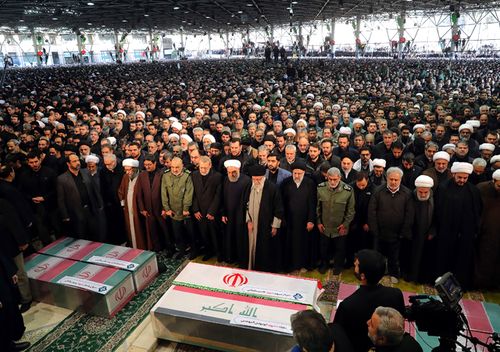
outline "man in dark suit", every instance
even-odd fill
[[[18,279],[16,274],[17,268],[13,261],[7,256],[0,252],[0,350],[5,351],[21,351],[26,349],[30,346],[30,342],[13,342],[18,340],[23,336],[25,329],[23,318],[17,304],[17,289],[16,285]]]
[[[378,306],[391,307],[404,314],[405,310],[403,295],[400,289],[382,286],[379,282],[384,275],[386,267],[386,259],[379,253],[373,250],[366,249],[358,252],[355,256],[355,274],[360,282],[360,288],[350,296],[340,303],[335,315],[334,323],[342,326],[346,332],[353,346],[355,351],[368,351],[372,345],[372,343],[368,336],[367,322],[375,310]]]
[[[222,175],[213,169],[211,159],[205,155],[200,158],[199,169],[192,173],[192,178],[194,189],[193,202],[192,209],[202,236],[205,248],[205,254],[203,258],[204,261],[209,260],[214,254],[221,260],[221,240],[218,233],[219,227],[217,222],[221,201]]]
[[[67,156],[67,161],[68,171],[57,177],[57,195],[59,211],[63,222],[67,227],[68,235],[78,238],[103,240],[100,238],[94,238],[95,234],[99,233],[99,221],[95,221],[98,216],[102,216],[103,204],[101,196],[97,191],[88,174],[80,171],[80,160],[76,154],[72,153]]]

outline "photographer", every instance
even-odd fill
[[[404,331],[404,318],[398,311],[392,308],[379,306],[375,310],[371,317],[367,322],[368,330],[368,335],[375,347],[375,351],[394,352],[422,352],[421,346],[416,342],[414,338]]]
[[[400,289],[382,286],[379,282],[384,275],[386,268],[386,258],[376,251],[365,249],[355,254],[355,275],[360,282],[360,286],[357,291],[340,303],[335,315],[334,324],[338,324],[342,326],[356,351],[366,351],[373,345],[368,337],[366,322],[371,316],[376,307],[381,306],[386,306],[394,308],[403,314],[405,310],[403,295]]]

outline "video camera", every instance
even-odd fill
[[[410,321],[414,321],[419,331],[427,332],[428,335],[439,337],[440,345],[433,349],[433,351],[447,352],[456,351],[456,345],[461,346],[463,351],[469,351],[472,349],[463,345],[457,341],[458,336],[462,336],[469,341],[475,346],[480,345],[487,348],[491,352],[500,352],[500,336],[495,333],[491,335],[492,343],[487,344],[472,336],[469,327],[467,319],[463,313],[459,302],[463,296],[463,292],[458,282],[452,273],[448,272],[435,281],[435,287],[439,295],[440,300],[428,295],[420,295],[410,296],[410,305],[406,307],[406,318]],[[465,327],[470,333],[467,335],[462,333]]]

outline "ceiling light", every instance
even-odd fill
[[[125,23],[128,21],[125,19],[123,19],[122,22]]]
[[[89,23],[86,24],[90,26],[93,24],[89,22]]]
[[[87,2],[87,5],[89,6],[93,6],[96,5],[92,2]]]
[[[246,3],[248,4],[245,6],[250,7],[252,7],[254,5],[250,3]]]
[[[174,6],[173,8],[174,10],[178,10],[181,8],[178,6]]]
[[[59,19],[57,17],[53,17],[53,18],[51,19],[55,21]]]
[[[296,5],[297,3],[298,5],[298,1],[292,1],[292,4]]]
[[[149,14],[144,14],[144,17],[149,17]]]
[[[19,22],[24,22],[24,19],[20,19]]]
[[[238,14],[242,14],[244,12],[240,10],[239,12],[238,10]]]

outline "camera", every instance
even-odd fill
[[[463,296],[463,292],[458,282],[452,273],[448,272],[435,280],[435,287],[439,295],[440,300],[428,295],[420,295],[410,296],[410,305],[406,307],[406,317],[408,321],[415,323],[419,331],[425,332],[429,335],[439,337],[440,344],[431,351],[436,352],[447,352],[456,351],[456,346],[461,346],[463,351],[469,351],[472,349],[458,342],[458,335],[471,342],[474,347],[479,345],[485,347],[491,352],[500,352],[500,337],[497,333],[493,333],[490,337],[492,342],[488,345],[471,335],[467,319],[463,313],[459,303]],[[469,332],[469,334],[462,333],[466,328]]]

